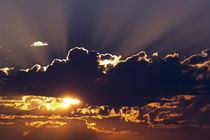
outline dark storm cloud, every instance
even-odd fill
[[[202,51],[202,54],[192,56],[182,61],[178,54],[170,54],[163,58],[160,58],[157,54],[149,58],[146,53],[142,51],[124,60],[120,60],[115,66],[111,67],[103,74],[103,67],[99,65],[100,59],[105,60],[103,59],[113,60],[113,55],[109,54],[101,54],[94,51],[89,51],[83,48],[75,48],[70,50],[66,58],[64,59],[55,59],[52,63],[45,67],[41,67],[40,65],[36,65],[30,69],[13,72],[14,70],[7,75],[1,72],[1,94],[15,93],[54,96],[62,96],[67,94],[80,97],[84,101],[91,103],[109,103],[116,104],[120,103],[127,104],[131,103],[134,104],[139,103],[144,97],[183,94],[200,94],[198,93],[208,94],[209,90],[208,86],[209,82],[209,66],[207,62],[209,62],[209,50]],[[197,66],[205,63],[202,68]]]

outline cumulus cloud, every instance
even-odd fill
[[[67,94],[80,97],[81,99],[90,103],[108,103],[115,104],[122,103],[126,104],[133,103],[131,104],[139,103],[144,97],[183,94],[209,94],[209,70],[206,65],[201,68],[195,65],[206,64],[209,60],[209,51],[207,50],[202,51],[201,54],[195,55],[185,59],[181,59],[177,53],[169,54],[163,58],[160,58],[156,52],[151,58],[143,51],[122,60],[120,56],[109,54],[103,54],[93,51],[89,51],[83,48],[76,47],[70,50],[65,59],[55,59],[51,64],[44,66],[37,64],[31,68],[26,69],[22,69],[7,75],[2,75],[1,79],[3,78],[1,86],[2,93],[14,93],[51,96],[60,96]]]
[[[29,46],[34,47],[43,47],[48,46],[48,43],[46,42],[39,41],[35,41],[34,43]]]

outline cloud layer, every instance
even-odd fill
[[[0,86],[1,94],[25,94],[55,96],[61,96],[68,95],[80,97],[84,101],[91,103],[107,103],[116,104],[121,103],[128,104],[133,103],[131,104],[139,103],[144,97],[159,96],[168,96],[180,94],[209,94],[210,90],[208,86],[210,82],[209,54],[209,50],[205,50],[198,54],[190,56],[189,58],[181,59],[177,53],[169,54],[163,58],[159,57],[157,52],[151,57],[147,56],[146,52],[142,51],[123,60],[118,56],[110,54],[103,54],[93,51],[89,51],[83,48],[79,48],[75,47],[69,51],[65,59],[56,59],[50,64],[46,66],[36,65],[29,69],[8,69],[1,69],[0,78]]]
[[[210,112],[210,107],[209,96],[180,95],[167,98],[157,98],[156,102],[151,102],[143,106],[130,106],[112,107],[108,105],[99,106],[97,105],[81,105],[71,106],[68,108],[60,108],[60,99],[58,98],[39,96],[5,97],[0,97],[0,128],[1,136],[7,139],[46,139],[46,138],[67,140],[68,139],[76,139],[80,140],[89,139],[94,140],[92,139],[102,140],[107,139],[116,140],[124,138],[125,139],[132,139],[136,140],[143,139],[152,140],[156,137],[159,137],[164,140],[169,139],[175,140],[176,139],[191,139],[196,140],[199,138],[204,140],[209,138],[210,120],[209,122]],[[184,128],[184,134],[182,132]]]

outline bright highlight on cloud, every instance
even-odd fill
[[[103,73],[106,73],[109,69],[114,67],[115,66],[120,62],[121,56],[118,56],[106,53],[107,54],[100,54],[98,60],[99,66],[103,67]]]
[[[64,98],[63,101],[63,107],[65,108],[70,107],[68,106],[72,104],[76,104],[80,103],[80,101],[75,99],[69,98]]]
[[[80,103],[80,101],[76,99],[70,98],[59,98],[51,97],[39,96],[35,96],[27,95],[29,96],[15,97],[13,98],[15,99],[10,99],[6,97],[0,97],[0,106],[2,105],[6,107],[14,107],[14,109],[16,109],[24,111],[29,111],[37,109],[40,109],[50,111],[54,111],[58,109],[67,108],[71,105],[75,105]]]
[[[109,139],[114,140],[135,138],[132,140],[140,140],[143,135],[145,139],[154,140],[154,137],[165,136],[157,134],[164,130],[168,131],[170,136],[161,140],[170,140],[183,139],[179,137],[174,138],[174,132],[180,131],[176,134],[182,134],[184,128],[189,128],[190,133],[199,132],[200,139],[203,139],[201,132],[209,135],[210,124],[209,119],[209,87],[209,50],[204,50],[199,54],[186,58],[181,59],[178,53],[169,54],[162,58],[155,52],[150,58],[144,50],[125,59],[119,57],[111,54],[103,54],[93,51],[89,51],[83,48],[76,47],[70,50],[64,59],[56,59],[51,63],[46,66],[35,64],[32,68],[24,69],[20,69],[16,68],[12,70],[6,68],[0,70],[0,92],[6,96],[0,95],[0,132],[4,133],[6,138],[12,135],[12,130],[22,136],[18,139],[24,138],[34,140],[38,139],[43,140],[46,138],[36,138],[43,134],[54,134],[52,140],[62,139],[64,140],[73,139],[84,140],[97,136],[97,140]],[[58,98],[63,91],[71,93],[78,93],[70,97],[77,97],[82,100],[82,105],[78,99],[70,98]],[[75,134],[74,137],[65,135],[54,136],[61,132],[68,132],[68,134]],[[9,136],[6,131],[5,127],[11,130]],[[29,94],[27,96],[17,96],[21,93]],[[192,139],[191,134],[185,139]],[[77,127],[77,132],[74,131]],[[151,130],[153,132],[151,137]]]
[[[13,70],[15,68],[4,67],[6,68],[0,68],[0,71],[4,72],[6,75],[9,75],[9,71]]]
[[[202,51],[201,54],[193,55],[188,58],[181,58],[178,53],[169,54],[164,57],[159,56],[157,53],[150,57],[144,50],[125,59],[121,59],[120,56],[109,54],[103,54],[93,51],[89,51],[86,49],[77,47],[70,50],[69,51],[67,56],[63,59],[55,59],[50,64],[43,66],[39,64],[34,65],[32,68],[20,69],[15,69],[11,71],[6,76],[5,72],[1,71],[0,84],[0,90],[2,94],[9,93],[26,93],[32,95],[55,96],[59,96],[59,93],[66,91],[74,93],[76,90],[77,94],[76,97],[80,97],[84,101],[95,103],[107,104],[107,102],[112,103],[129,103],[134,104],[133,99],[136,99],[135,103],[139,103],[139,99],[143,96],[152,96],[186,94],[200,94],[198,93],[208,94],[209,92],[210,73],[209,68],[209,55],[210,53],[208,49]]]
[[[35,42],[29,46],[33,47],[43,47],[48,46],[48,43],[46,42],[37,41]]]
[[[183,95],[179,95],[168,98],[156,98],[156,102],[150,102],[141,106],[124,106],[114,107],[107,105],[83,105],[72,108],[61,109],[58,107],[66,107],[71,104],[80,102],[69,98],[59,98],[39,96],[5,97],[7,96],[0,96],[0,132],[6,132],[7,128],[10,128],[10,135],[5,135],[7,139],[13,133],[19,133],[18,137],[24,137],[29,138],[33,140],[43,133],[48,136],[54,135],[60,137],[55,139],[59,139],[67,135],[57,135],[61,132],[65,132],[68,131],[68,134],[75,134],[76,139],[77,138],[84,134],[86,138],[77,139],[80,140],[88,139],[88,135],[97,135],[99,140],[104,140],[104,135],[108,139],[118,140],[118,137],[123,136],[127,139],[127,138],[136,136],[136,140],[140,140],[143,132],[146,139],[153,140],[154,136],[158,136],[158,133],[166,130],[168,134],[168,137],[173,136],[172,140],[179,139],[174,137],[173,132],[178,132],[188,128],[197,131],[196,134],[202,137],[198,130],[204,132],[209,131],[210,125],[209,119],[210,111],[208,102],[209,98],[208,96]],[[47,132],[54,132],[52,133],[44,133]],[[58,108],[52,108],[56,106]],[[15,132],[11,131],[15,129]],[[68,138],[63,139],[67,140]],[[188,138],[192,135],[188,136]]]

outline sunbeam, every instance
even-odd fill
[[[0,140],[158,140],[209,140],[210,134],[210,26],[210,0],[0,0]]]

